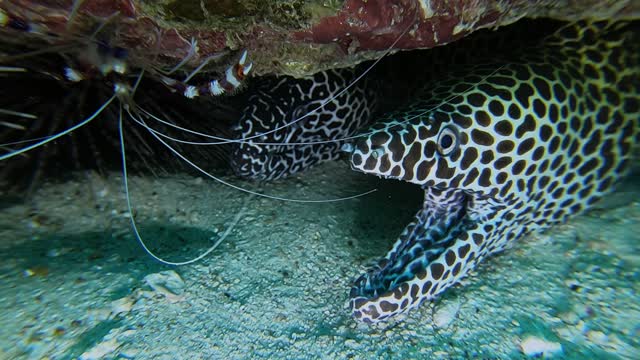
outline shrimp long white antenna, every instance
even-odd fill
[[[0,114],[15,116],[30,119],[37,119],[37,116],[32,114],[21,112],[14,111],[5,109],[0,109]]]
[[[133,98],[141,82],[143,76],[145,72],[145,70],[146,69],[142,68],[139,73],[133,87],[132,88],[129,96],[131,100]]]
[[[16,150],[10,152],[6,154],[0,155],[0,160],[8,159],[46,144],[61,137],[70,133],[94,120],[106,107],[110,105],[112,101],[116,98],[116,94],[114,94],[97,110],[88,118],[73,126],[65,130],[54,135],[48,137],[36,143],[26,147]]]
[[[126,201],[131,225],[136,239],[147,254],[154,259],[159,262],[166,265],[175,266],[187,265],[199,261],[208,255],[218,247],[226,238],[235,227],[243,216],[246,210],[246,206],[243,205],[222,235],[204,252],[200,255],[192,259],[180,262],[175,262],[166,260],[160,257],[150,250],[142,238],[139,231],[134,217],[128,184],[128,180],[125,145],[124,139],[122,106],[120,103],[119,110],[119,117],[118,126],[121,151],[123,182]]]
[[[179,139],[163,133],[160,131],[155,129],[148,125],[146,125],[146,129],[149,131],[154,133],[164,138],[172,141],[178,143],[190,145],[199,145],[201,146],[216,145],[221,143],[215,142],[202,142],[190,141]],[[136,119],[133,120],[137,122],[137,123],[144,127],[145,125],[140,122]]]
[[[270,195],[261,193],[240,187],[215,176],[209,173],[194,163],[163,140],[157,135],[154,130],[149,128],[147,124],[142,119],[135,116],[129,109],[125,109],[131,118],[146,129],[162,144],[175,155],[201,173],[217,182],[234,189],[242,192],[269,199],[283,201],[299,203],[325,203],[343,201],[365,196],[374,192],[378,189],[372,189],[368,191],[354,195],[340,198],[315,200],[301,199],[294,199]]]
[[[197,54],[198,50],[197,41],[195,38],[191,38],[189,51],[188,52],[186,56],[175,66],[167,72],[166,71],[166,75],[169,75],[173,73],[183,67],[191,58]]]
[[[138,106],[137,109],[146,115],[155,120],[161,123],[179,130],[196,135],[216,140],[219,140],[219,142],[210,142],[206,144],[211,145],[218,145],[231,143],[238,142],[243,142],[243,140],[232,139],[228,138],[220,137],[200,132],[177,125],[165,120],[160,118],[148,111]]]
[[[19,72],[26,72],[27,70],[26,68],[10,66],[0,66],[0,72],[12,72],[10,73]]]

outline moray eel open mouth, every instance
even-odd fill
[[[405,228],[398,241],[390,252],[371,270],[357,279],[351,291],[352,305],[353,309],[362,308],[363,304],[374,299],[379,299],[380,311],[375,307],[353,313],[359,319],[368,311],[368,315],[377,320],[383,320],[400,310],[419,300],[423,301],[438,292],[439,284],[432,282],[421,283],[413,280],[427,278],[426,270],[430,263],[435,260],[446,251],[446,264],[435,264],[432,275],[435,281],[451,276],[453,281],[457,280],[462,271],[462,263],[454,264],[456,257],[472,259],[474,255],[470,253],[471,248],[468,244],[455,251],[451,249],[459,235],[465,233],[477,221],[467,216],[467,208],[473,197],[458,190],[445,190],[427,189],[425,203],[411,224]]]
[[[375,267],[357,279],[351,291],[350,305],[354,318],[371,324],[405,312],[436,296],[457,282],[489,255],[501,251],[511,242],[532,231],[543,229],[585,209],[608,192],[630,163],[632,144],[640,138],[640,54],[638,32],[627,23],[581,23],[565,26],[536,46],[527,47],[517,56],[509,60],[466,67],[445,75],[442,81],[427,85],[406,108],[385,117],[349,148],[351,165],[354,170],[418,184],[426,191],[423,207],[401,234],[391,250]]]

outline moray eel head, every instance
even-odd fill
[[[502,209],[499,193],[494,191],[497,197],[491,197],[493,186],[476,177],[462,184],[464,178],[468,179],[469,169],[461,166],[463,155],[471,147],[476,151],[484,145],[470,142],[470,132],[474,131],[467,117],[436,111],[409,120],[397,119],[375,126],[370,135],[359,139],[351,148],[351,165],[353,169],[387,178],[402,180],[421,185],[425,190],[424,205],[415,218],[405,229],[392,249],[376,266],[358,279],[351,291],[351,306],[354,317],[367,323],[381,321],[416,306],[458,281],[467,266],[475,261],[476,251],[484,251],[475,243],[468,244],[469,238],[488,214]]]
[[[394,120],[381,125],[376,125],[369,136],[358,139],[353,147],[350,160],[352,169],[386,178],[396,179],[418,184],[424,187],[433,187],[442,189],[454,187],[459,188],[465,187],[471,190],[483,192],[488,189],[489,181],[481,186],[470,182],[464,185],[459,181],[469,172],[459,166],[462,156],[466,151],[477,152],[483,145],[469,142],[471,132],[482,131],[468,126],[472,123],[468,117],[437,111],[412,120]]]

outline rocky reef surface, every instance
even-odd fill
[[[145,59],[174,65],[188,54],[193,40],[197,41],[198,53],[188,63],[194,68],[205,58],[232,50],[247,49],[255,65],[254,75],[270,74],[304,76],[324,69],[350,66],[363,61],[380,57],[388,50],[428,48],[449,43],[482,28],[495,28],[512,23],[524,17],[536,18],[541,17],[566,20],[640,17],[640,2],[629,0],[590,0],[586,1],[524,0],[313,0],[249,1],[229,0],[222,1],[180,0],[87,0],[83,1],[21,0],[10,0],[0,3],[0,7],[8,13],[30,21],[59,36],[70,33],[74,35],[89,33],[89,28],[97,23],[117,24],[117,39]],[[70,17],[74,20],[71,27],[68,21]]]

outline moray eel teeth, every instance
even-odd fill
[[[629,165],[632,144],[640,135],[640,42],[630,23],[589,23],[583,22],[564,27],[546,39],[536,48],[529,47],[517,61],[472,66],[450,74],[447,83],[473,84],[466,92],[452,97],[447,90],[437,85],[427,86],[407,109],[388,116],[348,149],[352,168],[358,171],[419,184],[425,191],[423,207],[401,234],[391,250],[375,267],[356,280],[351,291],[350,308],[355,319],[372,323],[391,318],[434,298],[456,283],[489,255],[501,251],[511,242],[532,231],[543,229],[581,211],[608,192]]]

